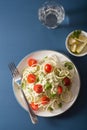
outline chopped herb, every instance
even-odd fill
[[[51,93],[50,96],[50,98],[54,98],[56,95],[56,93]]]
[[[24,81],[21,85],[22,88],[24,89],[26,85],[25,85]]]
[[[45,89],[47,90],[52,88],[52,84],[48,82],[45,84]]]
[[[39,82],[40,79],[39,78],[38,76],[36,82]]]
[[[53,111],[53,108],[52,107],[48,107],[48,109],[49,111]]]
[[[73,38],[78,38],[81,33],[81,30],[76,30],[76,32],[75,30],[71,36]]]
[[[58,106],[60,109],[62,107],[62,103],[59,103]]]

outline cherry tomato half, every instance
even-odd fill
[[[57,88],[58,92],[58,94],[61,94],[63,90],[62,86],[58,86],[58,90]]]
[[[71,80],[67,77],[66,76],[63,80],[64,85],[66,86],[70,86],[71,84]]]
[[[46,96],[42,96],[44,97],[41,97],[41,103],[44,105],[48,103],[49,103],[50,99]]]
[[[46,64],[44,68],[45,72],[50,73],[52,70],[52,65],[50,64]]]
[[[43,90],[43,89],[42,85],[38,84],[37,83],[34,87],[34,91],[37,93],[41,93]]]
[[[33,67],[36,66],[37,62],[37,60],[35,59],[32,58],[28,59],[28,65]]]
[[[38,109],[38,104],[35,104],[33,101],[30,105],[33,110],[37,111],[39,108]]]
[[[36,76],[33,74],[29,74],[27,78],[28,83],[34,83],[36,80]]]

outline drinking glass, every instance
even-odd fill
[[[57,28],[63,21],[65,17],[65,11],[62,5],[55,1],[55,0],[51,0],[46,2],[39,8],[38,13],[38,15],[39,19],[43,25],[44,25],[48,28],[53,29]]]

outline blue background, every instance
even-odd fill
[[[58,2],[63,5],[66,13],[66,16],[64,21],[59,27],[59,28],[52,30],[47,29],[46,27],[42,25],[38,19],[38,10],[45,1],[46,0],[0,0],[0,130],[19,130],[17,129],[24,130],[42,130],[40,129],[51,130],[87,130],[87,100],[86,102],[87,96],[87,56],[81,57],[82,58],[72,56],[68,53],[65,47],[65,40],[68,33],[76,29],[81,29],[85,31],[87,31],[87,4],[86,0],[59,0]],[[20,106],[16,100],[13,93],[11,77],[8,67],[8,63],[12,61],[14,61],[17,65],[23,57],[24,57],[28,54],[34,51],[41,50],[45,50],[43,49],[54,50],[55,50],[65,54],[75,63],[79,72],[81,80],[81,87],[79,95],[74,105],[67,111],[61,115],[54,117],[48,118],[38,117],[39,121],[38,125],[33,125],[31,122],[29,117],[26,111],[22,108]]]

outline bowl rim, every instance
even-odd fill
[[[80,54],[76,54],[70,51],[69,47],[68,46],[68,40],[71,34],[75,31],[79,30],[80,29],[75,29],[77,30],[74,30],[69,33],[68,34],[65,41],[65,45],[68,52],[72,55],[77,57],[81,57],[87,55],[87,52],[82,53]],[[82,33],[86,35],[87,35],[87,32],[83,30],[81,30]]]

